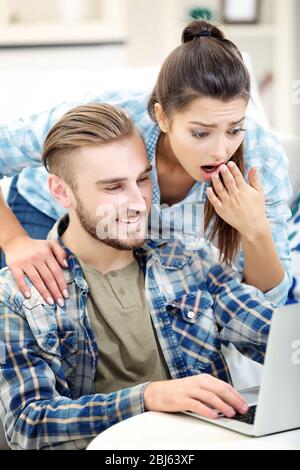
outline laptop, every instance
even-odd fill
[[[244,434],[257,437],[300,428],[300,308],[300,303],[282,307],[275,310],[273,316],[268,341],[263,371],[261,386],[238,391],[249,403],[249,412],[245,415],[238,414],[233,418],[227,418],[221,414],[215,421],[191,412],[185,413],[197,418],[228,429]]]

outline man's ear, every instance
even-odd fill
[[[63,207],[67,209],[73,206],[72,189],[67,185],[68,184],[55,174],[49,174],[48,179],[48,187],[54,199]]]
[[[168,131],[168,121],[163,109],[160,103],[155,103],[154,108],[155,113],[158,125],[159,125],[161,131],[167,133]]]

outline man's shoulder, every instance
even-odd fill
[[[25,275],[25,282],[29,290],[30,290],[31,296],[29,299],[25,299],[19,289],[16,283],[15,279],[11,270],[7,267],[0,270],[0,302],[10,307],[14,308],[21,309],[26,300],[26,304],[29,308],[33,308],[36,305],[41,304],[45,302],[40,294],[34,286]]]
[[[11,270],[7,267],[5,267],[0,270],[0,300],[2,301],[6,299],[12,299],[19,294],[22,296],[18,288],[15,280]]]

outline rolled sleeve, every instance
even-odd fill
[[[261,293],[272,305],[274,307],[278,307],[284,305],[287,299],[288,293],[291,283],[291,281],[289,277],[285,271],[285,275],[284,278],[280,284],[269,291],[263,294]]]

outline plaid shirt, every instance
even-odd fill
[[[63,215],[63,210],[48,193],[47,172],[40,164],[40,157],[44,140],[49,130],[62,115],[72,108],[78,105],[91,102],[105,102],[123,108],[130,116],[139,130],[147,147],[148,157],[153,166],[152,176],[153,190],[153,207],[160,208],[160,193],[155,162],[156,146],[160,131],[158,127],[150,118],[147,111],[149,92],[128,90],[117,90],[100,93],[90,93],[83,96],[78,101],[66,102],[45,112],[34,115],[27,121],[20,120],[8,126],[0,126],[0,178],[4,176],[11,176],[22,172],[18,181],[18,191],[29,203],[47,215],[55,220]],[[264,129],[249,118],[246,121],[246,130],[244,143],[246,172],[255,165],[259,170],[260,178],[264,188],[266,200],[266,213],[271,225],[272,233],[277,250],[286,272],[284,279],[277,289],[272,291],[272,303],[278,305],[285,303],[291,280],[291,254],[288,240],[287,223],[290,213],[287,202],[291,194],[291,188],[288,175],[288,160],[283,150],[270,131]],[[204,204],[206,197],[206,184],[196,183],[183,202],[171,208],[175,215],[173,220],[179,220],[183,204]],[[185,224],[185,241],[192,242],[203,229],[203,219],[198,226],[191,216],[189,223]],[[241,273],[245,264],[242,251],[235,263]],[[169,209],[159,210],[161,218],[169,219]],[[176,227],[171,227],[171,233],[176,231]]]
[[[68,255],[68,269],[64,270],[70,296],[63,307],[47,305],[27,279],[33,295],[26,301],[19,292],[9,269],[4,268],[0,274],[0,410],[9,444],[16,449],[73,449],[84,448],[98,433],[119,422],[144,411],[143,395],[146,383],[108,394],[94,394],[94,381],[98,356],[98,346],[89,322],[86,304],[88,288],[79,263],[72,253],[65,247]],[[203,373],[211,374],[227,382],[231,381],[229,371],[221,351],[221,344],[231,342],[242,352],[258,362],[263,362],[272,313],[272,308],[261,292],[254,288],[242,283],[238,271],[230,267],[224,268],[216,262],[217,251],[207,248],[207,243],[197,251],[187,251],[178,239],[171,242],[147,242],[142,249],[136,251],[136,257],[145,275],[145,287],[151,318],[171,376],[175,379]],[[51,238],[57,238],[64,247],[57,233],[58,227],[58,223],[51,231]],[[60,221],[59,235],[64,228]]]

